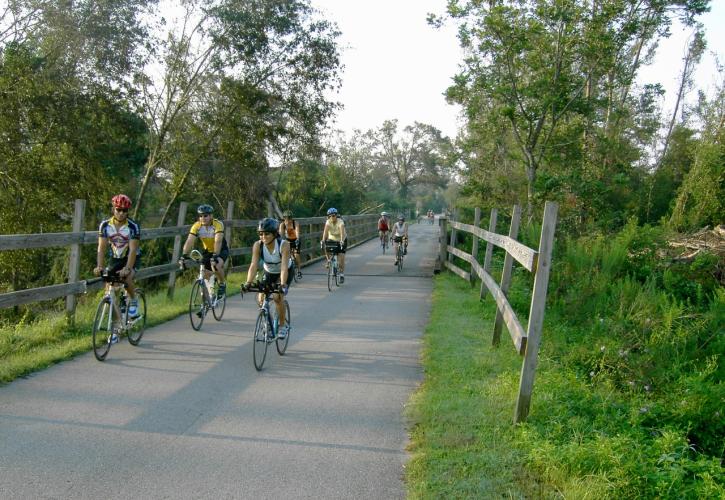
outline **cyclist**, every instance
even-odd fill
[[[344,222],[342,221],[336,208],[332,207],[327,210],[327,220],[324,228],[321,243],[325,250],[326,262],[325,267],[329,267],[330,255],[330,247],[334,253],[338,254],[340,276],[340,283],[344,283],[345,256],[347,235]]]
[[[403,242],[404,246],[404,250],[403,254],[407,256],[408,236],[408,226],[405,220],[405,218],[402,214],[398,216],[397,221],[393,226],[391,230],[393,242],[393,249],[396,256],[395,264],[393,265],[398,265],[397,255],[398,245]]]
[[[389,214],[385,211],[383,211],[378,221],[378,227],[381,245],[382,245],[386,238],[388,233],[390,224],[389,223]]]
[[[140,251],[139,247],[140,235],[140,226],[134,221],[128,218],[128,212],[132,203],[130,198],[124,194],[116,194],[111,201],[113,213],[111,218],[102,221],[99,227],[97,253],[97,265],[92,272],[98,277],[102,272],[104,267],[104,257],[108,250],[110,257],[108,269],[111,275],[116,275],[124,279],[130,300],[128,307],[129,318],[138,318],[138,301],[136,297],[136,290],[133,278],[140,265]],[[118,343],[118,335],[113,333],[110,339],[111,343]]]
[[[271,294],[277,309],[280,327],[277,335],[282,340],[288,335],[288,328],[286,324],[286,313],[282,300],[283,295],[287,295],[288,287],[291,277],[289,269],[291,263],[289,242],[281,238],[278,233],[279,222],[271,217],[260,220],[256,229],[260,239],[253,244],[251,263],[249,267],[246,281],[242,286],[242,290],[248,290],[258,271],[258,262],[262,260],[264,273],[261,282],[262,286],[279,285],[280,293]],[[258,303],[262,304],[263,296],[258,294]]]
[[[292,211],[288,210],[283,213],[284,220],[280,226],[279,231],[281,237],[289,242],[291,252],[295,261],[300,276],[301,274],[300,250],[301,246],[299,225],[293,218]]]
[[[188,254],[192,249],[197,238],[201,240],[203,249],[202,262],[206,270],[205,278],[214,272],[218,280],[217,298],[221,299],[226,293],[226,286],[224,268],[225,261],[229,256],[228,244],[224,238],[224,226],[223,222],[213,217],[213,206],[206,204],[201,204],[197,209],[199,220],[193,224],[182,250],[182,261],[189,258]]]

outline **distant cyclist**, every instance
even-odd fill
[[[338,254],[339,270],[340,283],[344,283],[345,255],[347,234],[344,222],[340,218],[336,208],[331,208],[326,211],[328,219],[323,230],[322,241],[325,250],[326,262],[325,266],[328,267],[331,258],[330,253],[330,247],[334,253]]]
[[[299,224],[293,219],[292,211],[288,210],[283,213],[284,219],[279,229],[280,236],[289,242],[290,246],[290,250],[295,261],[299,274],[301,275],[300,249],[301,247]]]
[[[393,252],[396,257],[394,266],[398,264],[397,256],[398,246],[400,243],[404,244],[404,250],[403,254],[407,256],[408,236],[408,226],[405,220],[405,218],[402,214],[398,216],[397,221],[393,226],[391,230],[393,242]]]
[[[117,194],[112,199],[112,205],[113,213],[112,217],[101,222],[98,233],[97,264],[93,271],[97,277],[102,273],[104,266],[104,259],[107,249],[110,254],[109,273],[120,277],[124,279],[130,299],[128,311],[130,318],[138,318],[138,303],[135,292],[134,276],[140,265],[140,252],[139,248],[140,236],[140,226],[134,221],[128,218],[128,212],[132,203],[130,198],[124,194]],[[115,333],[112,341],[117,342],[117,337]]]
[[[389,218],[389,214],[385,211],[383,211],[378,221],[378,228],[381,246],[387,237],[388,232],[390,227]]]
[[[289,282],[293,279],[289,272],[290,262],[290,244],[279,236],[278,231],[279,225],[277,220],[272,218],[266,218],[259,221],[257,228],[259,239],[253,244],[251,263],[249,267],[246,281],[241,289],[248,289],[255,278],[258,270],[258,263],[262,260],[264,273],[261,282],[262,286],[278,286],[281,292],[272,294],[278,314],[280,328],[277,334],[280,339],[284,339],[288,333],[288,327],[286,323],[286,311],[283,304],[282,296],[287,294]],[[261,304],[263,297],[260,293],[257,300]]]
[[[197,209],[199,220],[193,224],[183,248],[182,259],[189,258],[188,253],[192,250],[197,237],[201,240],[203,249],[202,262],[209,276],[212,271],[216,275],[219,285],[217,291],[217,297],[221,299],[225,295],[226,287],[224,268],[225,262],[229,256],[229,249],[224,236],[224,226],[223,222],[213,217],[213,206],[206,204],[202,204]]]

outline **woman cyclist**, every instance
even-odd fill
[[[333,207],[327,210],[327,220],[324,228],[321,243],[325,251],[326,261],[325,267],[329,267],[330,254],[330,250],[338,254],[340,283],[344,283],[345,255],[345,243],[347,236],[344,222],[339,217],[337,209]]]
[[[279,232],[282,238],[288,241],[290,245],[290,250],[295,261],[299,276],[301,276],[300,250],[301,246],[299,225],[293,218],[292,211],[288,210],[283,213],[284,220],[280,226]]]
[[[289,272],[290,262],[290,246],[288,242],[280,237],[278,233],[278,220],[271,218],[265,218],[258,222],[257,231],[260,239],[254,243],[252,250],[252,257],[246,281],[242,286],[243,290],[247,290],[257,274],[259,260],[263,262],[264,275],[260,283],[264,286],[280,286],[281,293],[272,294],[278,314],[280,328],[277,335],[280,339],[284,339],[288,333],[288,327],[286,323],[286,311],[281,297],[287,293],[291,276]],[[260,293],[257,300],[261,304],[263,297]]]

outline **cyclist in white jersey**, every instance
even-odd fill
[[[391,229],[392,238],[393,242],[393,252],[396,257],[394,265],[398,265],[397,255],[398,245],[402,243],[404,244],[404,255],[407,255],[408,239],[408,226],[403,215],[399,215],[396,223]]]
[[[260,259],[263,264],[264,275],[261,281],[262,285],[281,285],[281,293],[272,293],[279,319],[279,327],[278,337],[284,339],[288,333],[288,327],[285,323],[286,319],[286,311],[283,304],[282,295],[287,295],[289,283],[292,277],[289,271],[291,264],[289,242],[280,238],[278,231],[279,224],[277,220],[272,218],[266,218],[260,221],[257,228],[259,239],[253,246],[251,263],[249,267],[246,281],[242,288],[249,288],[258,271]],[[263,297],[260,293],[257,300],[261,304]]]

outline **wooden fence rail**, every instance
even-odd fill
[[[534,250],[517,241],[521,213],[520,206],[514,206],[508,236],[495,233],[498,212],[492,210],[488,231],[477,226],[480,221],[480,210],[476,208],[475,225],[466,224],[443,217],[439,218],[440,230],[439,237],[440,247],[439,264],[446,267],[455,274],[470,282],[477,276],[482,280],[480,297],[487,291],[491,293],[496,303],[497,309],[492,344],[499,345],[502,324],[506,325],[517,352],[524,357],[514,418],[515,423],[523,421],[528,416],[542,330],[558,205],[547,201],[545,207],[538,251]],[[507,298],[510,285],[514,260],[535,275],[527,327],[525,331]],[[493,246],[505,249],[505,256],[500,284],[489,274]],[[457,231],[473,235],[472,255],[456,248],[458,235]],[[483,266],[477,260],[479,239],[487,242]],[[453,255],[471,264],[471,272],[466,271],[453,263]],[[448,225],[452,230],[448,243]]]
[[[84,200],[77,200],[72,232],[60,233],[28,234],[0,235],[0,251],[62,247],[71,246],[72,250],[69,260],[68,283],[16,291],[0,294],[0,308],[4,308],[66,297],[66,313],[68,318],[72,323],[74,317],[76,296],[102,287],[103,283],[100,278],[95,278],[79,281],[80,245],[96,245],[98,238],[98,231],[82,231]],[[183,242],[191,226],[183,224],[186,215],[187,203],[180,203],[179,216],[176,226],[141,230],[141,241],[168,238],[174,238],[174,247],[170,263],[139,269],[135,279],[140,280],[169,274],[168,295],[173,296],[176,274],[179,270],[177,263]],[[300,225],[301,253],[304,263],[318,259],[322,254],[319,243],[327,217],[295,218]],[[377,215],[344,215],[348,236],[348,246],[359,244],[377,235]],[[230,202],[227,208],[227,218],[223,220],[226,230],[225,237],[230,247],[230,256],[251,255],[251,240],[250,246],[231,248],[232,229],[256,227],[258,220],[232,219],[234,203]],[[243,270],[246,266],[236,266],[234,270]]]

